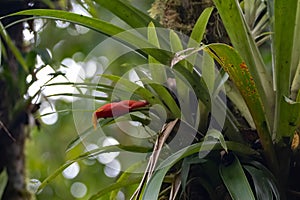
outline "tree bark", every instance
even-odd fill
[[[24,150],[26,135],[26,127],[28,119],[26,108],[18,112],[14,112],[17,103],[23,102],[26,103],[20,91],[19,81],[20,75],[24,76],[24,73],[12,53],[6,45],[2,38],[1,38],[7,57],[2,56],[0,75],[0,98],[1,96],[0,107],[0,171],[7,170],[8,180],[2,199],[5,200],[19,200],[30,199],[30,194],[26,191],[25,174],[25,159]],[[0,16],[26,9],[28,6],[26,1],[20,1],[0,0],[1,9],[0,10]],[[21,50],[23,45],[23,23],[19,23],[7,29],[8,34],[16,46]],[[4,18],[1,22],[4,26],[19,19],[19,18]]]
[[[26,92],[25,80],[27,75],[18,62],[11,51],[6,45],[4,40],[1,38],[2,51],[5,51],[6,55],[5,58],[3,55],[0,65],[0,146],[0,174],[5,168],[8,176],[8,183],[6,186],[2,199],[5,200],[19,200],[30,199],[30,193],[26,190],[25,173],[25,159],[24,150],[28,127],[28,119],[31,114],[37,110],[36,106],[33,106],[23,97]],[[0,0],[1,9],[0,10],[0,17],[16,12],[27,9],[40,8],[49,8],[42,0]],[[8,28],[6,31],[18,49],[25,54],[26,52],[21,51],[25,49],[23,45],[23,23],[17,23]],[[13,17],[4,18],[0,21],[4,26],[16,21],[20,20],[23,16]],[[53,6],[57,9],[61,9],[61,1],[53,0]],[[69,1],[65,0],[66,8],[70,6]],[[31,26],[32,21],[29,22]]]

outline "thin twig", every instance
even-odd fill
[[[146,168],[142,179],[138,187],[130,199],[131,200],[135,199],[139,199],[140,196],[144,185],[149,181],[152,175],[155,170],[156,165],[160,155],[161,150],[165,142],[175,126],[179,119],[178,118],[168,123],[163,126],[158,137],[154,146],[152,155],[150,156],[148,164]]]
[[[0,129],[3,129],[6,134],[11,138],[13,142],[16,142],[16,140],[9,131],[1,120],[0,121]]]

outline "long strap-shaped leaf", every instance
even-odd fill
[[[290,93],[291,79],[291,69],[296,68],[299,61],[294,61],[291,59],[298,59],[295,57],[293,57],[293,50],[296,50],[296,46],[300,44],[294,44],[294,39],[295,23],[300,21],[296,17],[297,6],[298,6],[297,0],[290,0],[282,1],[278,0],[274,2],[274,13],[275,15],[273,44],[275,55],[275,70],[276,92],[276,96],[275,119],[274,128],[276,135],[276,140],[279,141],[285,136],[291,137],[294,133],[294,131],[288,127],[288,124],[296,126],[296,124],[288,122],[292,119],[286,117],[292,109],[287,109],[288,105],[284,97],[289,97]],[[295,37],[299,37],[299,35],[295,35]],[[292,67],[292,64],[297,65]],[[285,20],[288,19],[289,23]],[[295,110],[291,112],[295,112]]]
[[[256,84],[257,89],[259,94],[262,98],[262,102],[265,108],[268,117],[267,119],[272,127],[273,119],[274,93],[272,83],[272,78],[267,72],[260,53],[258,49],[256,44],[242,13],[237,0],[213,0],[216,6],[221,17],[227,32],[234,47],[239,53],[248,67],[250,72],[251,73]]]
[[[127,43],[131,45],[145,53],[150,55],[163,64],[169,65],[173,56],[173,54],[167,51],[161,50],[155,46],[149,43],[145,37],[144,39],[141,35],[133,34],[133,31],[127,31],[117,26],[105,21],[95,18],[85,16],[60,10],[42,9],[34,9],[32,10],[27,10],[15,13],[9,16],[17,15],[40,16],[38,17],[49,19],[66,21],[78,24],[110,36],[114,36],[115,38]]]
[[[291,78],[294,79],[297,68],[299,68],[300,54],[300,36],[299,38],[300,32],[300,1],[298,1],[297,4],[297,11],[295,19],[294,35],[293,44],[292,55],[291,68],[292,66],[291,73]]]
[[[45,179],[43,181],[39,187],[38,190],[39,191],[41,190],[54,179],[60,174],[62,173],[62,171],[75,162],[76,162],[80,161],[84,159],[93,157],[102,153],[114,152],[118,152],[122,150],[127,151],[137,152],[142,153],[148,153],[150,149],[144,147],[136,146],[113,145],[112,145],[110,146],[106,146],[86,152],[80,155],[73,159],[69,160],[64,164],[57,169],[50,175]]]
[[[282,96],[279,100],[281,105],[280,106],[280,116],[278,116],[279,120],[278,125],[276,131],[277,131],[276,138],[278,142],[279,142],[281,138],[286,137],[292,138],[294,134],[296,129],[300,126],[300,102],[295,102],[286,97]]]
[[[213,10],[213,7],[208,7],[210,8],[207,8],[203,11],[195,24],[189,39],[188,44],[188,48],[195,48],[199,47],[202,39],[206,30],[206,26]],[[188,65],[188,68],[191,72],[193,67],[193,66],[195,63],[197,55],[195,54],[196,55],[192,55],[189,59],[190,65]]]
[[[249,183],[241,165],[237,157],[234,157],[234,160],[229,166],[221,165],[219,170],[223,181],[229,192],[233,200],[245,200],[243,199],[251,200],[255,200],[255,198]]]
[[[29,71],[29,67],[28,67],[26,62],[18,48],[17,48],[12,40],[9,35],[4,28],[4,27],[0,21],[0,35],[6,43],[7,45],[10,49],[13,54],[16,58],[19,63],[22,67],[25,72],[27,72]],[[1,41],[0,48],[0,55],[1,53],[2,55],[1,47],[2,43]],[[1,55],[0,56],[0,62],[1,60]]]
[[[223,148],[219,142],[213,141],[208,142],[207,140],[207,142],[203,142],[197,143],[182,149],[173,154],[169,157],[164,160],[157,168],[147,185],[143,196],[143,200],[154,199],[158,199],[159,191],[164,178],[169,169],[176,163],[182,159],[188,156],[199,152],[200,150],[204,152],[219,149],[217,150],[223,149]],[[248,155],[257,155],[257,152],[247,146],[244,145],[240,143],[232,142],[226,142],[226,146],[227,146],[229,150],[243,154]]]
[[[152,21],[155,25],[156,26],[160,26],[160,24],[153,19],[148,15],[139,10],[131,5],[126,1],[122,0],[108,0],[110,1],[104,0],[94,0],[95,2],[99,4],[103,7],[107,9],[111,12],[113,13],[132,27],[135,28],[144,27]]]
[[[268,161],[270,169],[274,172],[277,172],[277,159],[274,150],[271,135],[264,108],[262,102],[261,98],[258,93],[258,90],[256,86],[256,83],[250,73],[248,67],[236,51],[231,47],[227,45],[223,44],[212,44],[207,46],[206,50],[215,58],[229,75],[231,79],[236,85],[243,97],[247,105],[252,116],[258,132],[264,151],[266,158]]]
[[[100,76],[108,79],[119,85],[115,86],[116,87],[122,87],[122,89],[127,89],[129,95],[130,93],[138,95],[143,99],[147,101],[151,104],[159,104],[163,106],[163,105],[162,101],[148,90],[143,87],[142,87],[135,83],[131,82],[131,81],[121,77],[113,75],[105,74],[103,74]]]
[[[159,83],[164,83],[167,79],[167,77],[165,69],[163,66],[159,66],[160,62],[159,62],[154,58],[150,55],[148,57],[149,67],[151,74],[153,80],[158,82]],[[150,22],[147,29],[148,42],[152,44],[158,48],[160,48],[160,45],[158,36],[154,23]]]
[[[6,169],[5,169],[1,172],[0,177],[0,196],[1,198],[3,194],[8,181],[8,177]]]

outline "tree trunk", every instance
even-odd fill
[[[26,93],[25,79],[27,75],[18,62],[1,36],[1,43],[4,47],[0,53],[5,52],[7,56],[2,56],[0,62],[0,98],[1,96],[0,105],[0,174],[5,168],[8,176],[8,183],[6,186],[2,199],[7,200],[17,200],[30,199],[30,193],[26,190],[25,173],[25,159],[24,150],[26,137],[26,133],[28,129],[28,117],[37,110],[36,106],[33,106],[23,98]],[[65,3],[66,8],[70,6],[69,0],[61,1],[54,0],[45,4],[43,0],[0,0],[0,17],[19,11],[27,9],[40,8],[48,8],[48,5],[51,5],[57,9],[61,9],[61,6]],[[17,23],[5,30],[21,53],[25,54],[26,52],[21,51],[25,49],[23,45],[23,23]],[[22,18],[21,16],[5,18],[1,20],[2,25],[5,26]],[[35,66],[29,66],[33,69]],[[29,22],[31,26],[32,21]]]
[[[0,104],[0,170],[2,171],[6,169],[8,177],[8,181],[2,199],[5,200],[19,200],[30,199],[30,194],[26,191],[25,174],[25,161],[24,148],[26,136],[26,126],[28,121],[28,117],[26,107],[17,112],[16,112],[16,105],[20,104],[25,105],[25,100],[21,91],[21,86],[19,85],[21,77],[25,77],[26,75],[8,47],[6,46],[5,41],[1,37],[4,48],[6,56],[2,56],[0,71],[0,95],[1,99]],[[2,16],[28,8],[28,4],[26,1],[14,0],[0,0],[1,9],[0,10],[0,16]],[[23,23],[17,23],[16,25],[12,26],[6,30],[8,34],[16,46],[21,51],[23,44]],[[21,18],[19,17],[10,18],[4,18],[1,22],[4,26]]]
[[[15,141],[8,137],[6,132],[5,132],[2,127],[1,132],[0,142],[1,140],[0,149],[1,155],[0,164],[1,170],[6,169],[8,176],[8,183],[5,190],[4,194],[2,198],[4,200],[11,200],[9,199],[18,200],[29,199],[30,195],[26,192],[25,175],[25,158],[24,153],[25,133],[24,128],[25,126],[23,122],[19,121],[17,125],[17,122],[12,128],[11,125],[8,129],[11,133],[15,140]],[[2,116],[0,121],[5,120]]]

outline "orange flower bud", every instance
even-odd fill
[[[103,118],[116,117],[123,115],[137,108],[143,107],[149,104],[148,102],[144,101],[126,100],[122,100],[124,101],[109,103],[104,105],[100,107],[93,113],[92,118],[92,122],[94,126],[95,130],[97,126],[97,121],[99,118]]]

